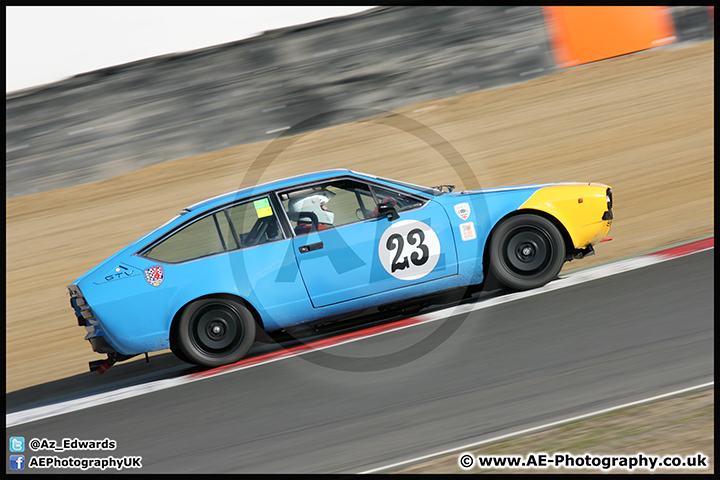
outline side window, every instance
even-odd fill
[[[186,226],[154,246],[141,252],[142,255],[155,260],[171,263],[178,263],[218,253],[256,245],[283,238],[278,222],[267,197],[234,206],[207,216]]]
[[[296,235],[351,224],[368,218],[375,207],[375,203],[369,188],[366,184],[352,180],[345,180],[341,179],[280,194],[281,201],[295,230]]]
[[[217,213],[203,218],[189,225],[142,253],[146,257],[163,262],[174,263],[181,262],[225,251],[226,249],[225,239],[220,236],[216,217]]]
[[[378,204],[387,204],[396,208],[398,212],[420,207],[424,204],[424,202],[412,197],[407,196],[400,193],[372,185],[372,189]],[[377,214],[377,208],[373,211],[373,216]]]
[[[225,211],[221,211],[214,214],[215,219],[223,246],[225,250],[233,250],[238,248],[238,246],[232,227],[229,222],[228,217]]]
[[[266,197],[231,207],[226,210],[239,239],[240,243],[240,248],[250,247],[283,238],[276,216],[267,197]]]

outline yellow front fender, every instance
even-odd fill
[[[521,205],[520,209],[529,209],[542,211],[556,218],[566,229],[571,237],[574,248],[579,249],[598,243],[608,234],[612,220],[604,220],[603,217],[607,218],[608,205],[606,196],[609,186],[595,183],[585,184],[566,184],[543,187],[537,191],[525,202]]]

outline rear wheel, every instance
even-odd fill
[[[526,290],[542,286],[557,277],[565,260],[565,246],[562,234],[550,220],[535,214],[520,214],[507,219],[498,226],[493,234],[490,247],[490,268],[497,280],[507,287],[518,290]]]
[[[179,358],[190,363],[211,367],[219,366],[237,362],[245,356],[254,342],[256,330],[256,324],[252,313],[238,301],[228,299],[210,298],[196,301],[188,306],[183,312],[179,320],[177,331],[177,345],[176,349],[180,351]]]

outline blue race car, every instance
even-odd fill
[[[264,333],[271,334],[322,321],[347,317],[372,308],[422,299],[432,294],[481,286],[488,273],[507,288],[521,290],[539,287],[556,278],[565,262],[594,253],[593,246],[606,237],[612,220],[612,191],[607,185],[582,183],[549,184],[455,192],[451,186],[429,188],[347,170],[329,170],[281,180],[215,197],[183,209],[175,218],[122,249],[68,286],[75,314],[95,352],[108,355],[108,359],[89,363],[92,370],[103,371],[114,363],[139,354],[170,348],[182,361],[210,367],[238,362]]]

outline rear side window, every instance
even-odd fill
[[[181,262],[225,251],[219,232],[215,217],[217,213],[203,218],[187,226],[156,245],[143,252],[144,256],[159,261],[171,263]]]
[[[262,198],[236,205],[214,213],[190,224],[153,246],[141,252],[143,256],[163,262],[177,263],[236,249],[249,247],[284,238],[275,214],[267,196]]]
[[[241,248],[249,247],[284,238],[276,216],[267,197],[266,197],[228,208],[226,211],[238,236]]]

